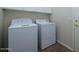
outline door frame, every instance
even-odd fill
[[[72,25],[73,25],[72,30],[72,42],[73,50],[75,53],[75,30],[74,21],[75,19],[73,17],[72,22],[73,20]]]

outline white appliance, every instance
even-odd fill
[[[9,51],[14,52],[34,52],[38,51],[38,39],[37,41],[38,37],[37,34],[38,36],[38,29],[37,31],[38,28],[36,24],[32,23],[32,20],[28,19],[15,19],[17,20],[13,20],[10,26],[9,28],[8,26],[8,39],[9,45],[8,43]]]
[[[44,20],[41,19],[37,19],[36,22],[38,25],[38,34],[39,32],[38,37],[38,41],[39,45],[38,43],[40,49],[42,49],[46,48],[51,45],[56,43],[56,27],[55,23],[51,23],[47,20],[42,19]]]

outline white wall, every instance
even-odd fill
[[[7,9],[18,10],[25,11],[38,12],[43,13],[47,13],[51,14],[52,11],[50,7],[6,7],[8,8],[4,8]]]
[[[1,49],[2,37],[2,33],[3,21],[3,12],[1,8],[0,9],[0,47]]]
[[[55,22],[56,22],[57,26],[57,41],[58,41],[66,46],[70,49],[72,50],[73,49],[73,45],[72,34],[72,29],[73,27],[72,22],[73,24],[72,19],[72,8],[64,7],[59,7],[55,8],[56,7],[52,8],[52,18],[51,16],[52,19],[51,20]]]

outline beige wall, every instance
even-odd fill
[[[3,21],[3,12],[1,8],[0,9],[0,47],[1,49],[2,37],[2,33]]]
[[[7,47],[8,37],[8,28],[12,20],[12,19],[19,18],[30,18],[34,20],[39,18],[42,19],[49,19],[50,17],[50,15],[48,14],[41,13],[29,12],[23,11],[11,10],[4,10],[4,43],[5,45],[3,46]]]
[[[56,7],[52,8],[52,18],[51,16],[52,19],[51,20],[55,22],[56,22],[57,28],[57,41],[61,42],[63,44],[68,47],[68,48],[73,50],[73,46],[72,33],[72,27],[73,29],[72,20],[72,8],[64,7],[59,7],[55,8]]]

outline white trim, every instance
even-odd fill
[[[75,32],[74,21],[76,19],[73,18],[72,22],[73,20],[72,26],[73,24],[72,31],[72,43],[74,51],[75,51]],[[74,12],[74,11],[73,10],[73,12]],[[74,17],[74,16],[73,15],[73,17]]]
[[[75,50],[64,43],[58,40],[57,42],[64,46],[72,51],[73,51]]]

